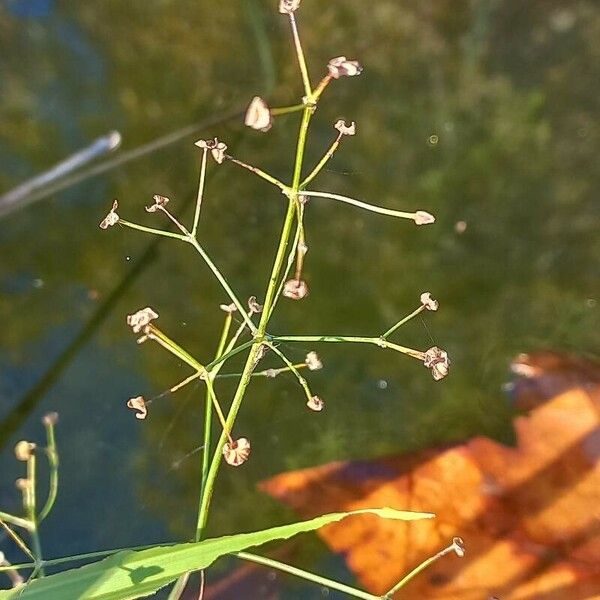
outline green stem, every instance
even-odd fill
[[[209,268],[213,273],[236,307],[240,312],[246,323],[252,332],[256,332],[256,328],[254,324],[246,313],[244,308],[239,300],[220,271],[200,244],[195,238],[184,238],[193,246],[203,259]]]
[[[312,393],[305,378],[303,377],[292,363],[277,347],[277,346],[271,343],[267,343],[267,346],[277,354],[286,365],[288,369],[294,374],[304,391],[308,401],[312,400]]]
[[[266,291],[264,305],[257,331],[254,335],[253,343],[248,356],[226,420],[228,431],[232,430],[254,368],[259,350],[263,342],[268,324],[280,274],[284,263],[287,249],[293,225],[303,159],[308,129],[313,111],[311,107],[305,107],[298,137],[291,193],[277,251]],[[222,459],[222,448],[226,441],[226,434],[222,432],[213,455],[207,478],[205,490],[201,500],[198,521],[199,539],[201,539],[207,523],[208,513],[216,479]]]
[[[164,348],[197,371],[203,372],[207,369],[200,363],[186,351],[170,338],[152,324],[148,326],[146,335],[158,343]]]
[[[49,490],[47,499],[37,518],[38,525],[47,517],[54,505],[58,491],[58,473],[59,461],[55,437],[54,425],[49,419],[43,421],[46,429],[47,443],[46,453],[50,469],[49,484]]]
[[[304,570],[281,562],[273,559],[260,556],[245,552],[237,552],[232,555],[243,560],[259,564],[288,573],[290,574],[334,590],[340,591],[350,596],[366,600],[382,600],[381,596],[376,596],[344,584],[312,573]]]
[[[195,238],[197,234],[197,230],[199,222],[201,206],[203,198],[203,194],[204,190],[208,149],[203,147],[203,152],[201,162],[198,190],[193,225],[191,235]]]
[[[343,134],[339,133],[337,137],[324,155],[308,176],[304,179],[300,185],[300,188],[303,189],[313,180],[327,163],[333,155],[337,149],[340,143]]]
[[[316,342],[339,343],[343,342],[372,344],[385,349],[390,349],[410,356],[422,361],[425,356],[423,352],[395,344],[381,337],[344,336],[320,335],[309,335],[305,336],[270,336],[270,340],[292,342]]]
[[[399,321],[393,326],[380,336],[384,339],[388,337],[404,324],[409,321],[424,310],[426,306],[422,305],[414,311]]]
[[[11,514],[0,511],[0,520],[1,520],[19,527],[21,527],[29,531],[31,530],[32,524],[29,520],[24,518],[15,516]]]
[[[271,108],[270,111],[272,116],[277,116],[301,111],[305,108],[305,104],[298,104],[290,106]]]
[[[44,571],[41,562],[43,558],[40,536],[38,530],[38,523],[36,513],[36,454],[32,453],[27,462],[27,479],[29,483],[29,487],[24,496],[26,499],[24,508],[31,525],[29,532],[32,540],[32,552],[35,556],[35,560],[38,565],[40,575],[44,577]]]
[[[396,592],[406,585],[407,583],[437,560],[454,551],[454,544],[452,544],[437,553],[433,556],[426,559],[407,574],[383,596],[383,600],[391,600]]]
[[[288,190],[287,186],[282,182],[259,168],[253,166],[229,155],[225,154],[225,158],[238,165],[248,170],[284,191]]]
[[[341,195],[326,192],[312,191],[307,191],[303,190],[301,194],[311,197],[320,197],[333,199],[373,212],[384,215],[391,216],[413,220],[415,219],[415,213],[393,210],[363,202],[352,198]]]
[[[278,375],[293,370],[289,367],[283,367],[278,369],[272,368],[257,372],[253,372],[251,376],[254,377],[261,377],[272,378]],[[227,373],[225,374],[220,374],[215,377],[221,379],[233,378],[237,378],[241,377],[242,373]],[[291,366],[296,370],[308,367],[306,363],[297,363]]]
[[[289,15],[295,49],[302,78],[306,98],[311,97],[312,93],[311,85],[305,58],[300,39],[297,25],[294,14],[290,12]]]
[[[181,234],[167,231],[144,226],[131,222],[127,221],[123,219],[119,219],[119,224],[123,225],[136,230],[161,236],[166,237],[177,239],[181,241],[186,241],[186,237]]]

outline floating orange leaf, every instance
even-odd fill
[[[343,462],[282,474],[262,484],[263,489],[309,518],[323,512],[382,506],[437,513],[435,520],[401,524],[360,517],[326,527],[319,533],[334,552],[342,553],[364,587],[375,594],[384,594],[408,571],[449,543],[454,536],[463,537],[467,550],[465,558],[444,557],[396,594],[395,598],[418,598],[455,600],[485,600],[494,596],[503,600],[564,600],[600,598],[600,426],[600,369],[589,362],[551,353],[519,357],[513,368],[527,379],[516,382],[517,401],[522,393],[531,412],[514,420],[517,447],[508,447],[481,436],[454,447],[371,461]]]

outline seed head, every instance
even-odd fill
[[[301,0],[279,0],[279,12],[283,14],[291,14],[297,10],[300,6]]]
[[[308,284],[303,280],[293,279],[289,279],[284,285],[282,295],[293,300],[300,300],[307,296],[309,292]]]
[[[111,210],[109,212],[101,222],[98,226],[102,229],[106,229],[109,227],[113,226],[118,223],[120,218],[116,211],[118,207],[118,201],[114,200]]]
[[[232,303],[228,305],[222,303],[219,307],[221,310],[227,313],[232,314],[237,311],[237,306],[234,304],[236,303]]]
[[[165,205],[169,202],[169,198],[162,196],[157,194],[153,196],[154,204],[148,207],[145,207],[145,210],[150,213],[154,213],[161,208],[167,206]]]
[[[249,105],[246,112],[244,121],[245,125],[262,132],[267,132],[272,126],[272,116],[269,108],[266,102],[261,97],[257,96],[252,99]]]
[[[141,396],[137,396],[139,397],[132,398],[127,401],[127,407],[135,411],[136,411],[135,416],[137,419],[142,420],[146,418],[147,414],[147,408],[145,399]]]
[[[259,314],[261,313],[263,309],[263,305],[259,304],[255,296],[251,296],[248,300],[248,306],[251,313],[252,314]]]
[[[307,402],[307,407],[316,412],[319,412],[323,410],[324,406],[324,402],[319,396],[313,395]]]
[[[430,347],[425,353],[423,362],[424,366],[430,369],[433,377],[437,381],[443,379],[448,374],[449,370],[450,361],[448,357],[447,352],[437,347]]]
[[[431,224],[435,222],[435,217],[429,213],[425,211],[415,211],[413,219],[417,225],[422,225]]]
[[[239,466],[248,460],[251,450],[251,446],[249,440],[243,437],[231,442],[227,442],[223,447],[223,454],[226,462],[232,466]]]
[[[14,450],[16,458],[19,461],[25,462],[29,460],[34,453],[36,446],[35,444],[24,440],[18,442],[15,446]]]
[[[157,319],[159,315],[149,307],[145,307],[147,308],[142,309],[131,315],[127,315],[127,324],[132,327],[133,333],[140,333],[152,320]]]
[[[340,119],[334,125],[335,129],[339,131],[343,135],[352,136],[356,134],[356,129],[355,122],[351,122],[348,126],[345,121]]]
[[[457,556],[461,558],[464,557],[466,551],[465,547],[464,542],[461,537],[454,537],[453,540],[451,547],[453,551],[457,554]]]
[[[323,365],[318,355],[315,351],[311,351],[306,355],[305,362],[309,370],[313,371],[322,369]]]
[[[224,161],[225,157],[225,153],[227,149],[227,145],[216,138],[212,140],[199,140],[194,144],[201,148],[210,150],[213,158],[219,165]]]
[[[330,76],[335,79],[345,76],[355,76],[360,75],[363,69],[357,60],[348,60],[344,55],[330,60],[327,66]]]
[[[59,416],[57,412],[50,412],[45,415],[42,419],[42,423],[46,426],[53,426],[57,424],[59,419]]]
[[[439,302],[431,297],[431,292],[423,292],[420,297],[421,304],[428,310],[433,311],[437,311],[439,307]]]

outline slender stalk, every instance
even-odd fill
[[[220,271],[200,244],[195,238],[185,238],[196,250],[200,255],[213,273],[236,307],[240,312],[249,328],[253,333],[257,330],[254,324],[246,313],[244,308],[239,300]]]
[[[119,219],[119,224],[123,225],[130,228],[140,231],[156,235],[177,239],[181,241],[186,241],[186,237],[184,235],[177,233],[162,230],[144,226],[122,219]]]
[[[204,372],[206,371],[205,367],[170,338],[152,324],[149,324],[147,328],[145,335],[150,339],[154,340],[172,354],[193,368],[197,371]]]
[[[418,565],[405,576],[383,596],[383,600],[391,600],[394,594],[403,587],[416,576],[436,561],[450,553],[456,552],[456,542],[453,543],[440,551],[433,556],[428,558]]]
[[[291,113],[300,111],[304,109],[305,106],[302,102],[301,104],[291,105],[293,106],[280,107],[270,108],[270,112],[272,116],[277,116]]]
[[[2,526],[9,536],[26,555],[33,560],[35,560],[35,557],[22,538],[10,527],[2,520],[0,518],[0,526]]]
[[[44,419],[44,425],[46,430],[47,444],[46,453],[50,469],[49,484],[49,492],[44,506],[37,517],[37,524],[41,523],[48,515],[54,506],[58,491],[58,473],[59,461],[55,438],[54,423],[49,419]]]
[[[43,558],[40,536],[38,530],[38,523],[36,513],[36,454],[32,452],[27,462],[27,476],[28,486],[24,494],[24,508],[31,525],[29,532],[32,543],[32,551],[34,555],[40,575],[44,576],[43,568],[40,564]]]
[[[290,22],[296,53],[304,87],[305,96],[308,98],[312,96],[312,90],[306,62],[300,39],[296,20],[294,14],[290,12],[289,15]]]
[[[278,369],[272,368],[266,369],[262,371],[252,373],[251,377],[260,377],[273,378],[280,374],[293,370],[289,367],[276,368]],[[221,379],[232,378],[239,378],[243,373],[227,373],[225,374],[220,374],[215,377]],[[297,363],[292,365],[293,368],[297,370],[308,367],[306,363]]]
[[[11,514],[0,511],[0,520],[25,529],[29,531],[32,525],[30,521],[24,518],[15,516]]]
[[[288,189],[286,185],[282,182],[259,168],[244,162],[229,155],[225,154],[225,158],[238,165],[248,170],[284,191]]]
[[[300,185],[300,188],[303,189],[314,179],[327,163],[333,155],[337,149],[340,143],[343,134],[340,132],[325,154],[324,155],[308,176],[304,179]]]
[[[294,374],[304,391],[306,396],[309,401],[312,399],[312,393],[305,378],[301,375],[297,369],[287,357],[277,347],[277,346],[271,343],[267,343],[267,346],[277,354],[286,365],[288,369]]]
[[[367,203],[342,195],[325,192],[303,190],[301,194],[311,197],[320,197],[333,199],[373,212],[384,215],[414,220],[416,215],[416,214],[403,211],[399,211],[378,206]]]
[[[243,560],[263,565],[301,578],[334,590],[342,592],[350,596],[366,600],[382,600],[381,596],[376,596],[336,581],[314,574],[310,572],[287,564],[276,560],[245,552],[237,552],[232,555]]]
[[[169,219],[181,232],[184,237],[187,238],[191,236],[191,234],[179,221],[175,216],[170,213],[170,211],[165,208],[161,205],[158,205],[158,209],[166,215]]]
[[[399,321],[384,333],[380,336],[385,339],[395,332],[399,328],[407,322],[419,314],[425,309],[425,305],[421,305],[415,310],[411,313]]]
[[[270,340],[292,342],[316,342],[339,343],[343,342],[372,344],[385,349],[390,349],[410,356],[422,361],[425,357],[424,352],[395,344],[381,337],[344,336],[320,335],[311,335],[307,336],[270,336]]]
[[[200,215],[202,201],[204,191],[206,170],[208,149],[204,147],[201,161],[199,181],[195,211],[191,235],[196,239]]]
[[[326,88],[332,80],[332,76],[328,72],[328,74],[324,76],[317,86],[313,92],[311,97],[312,101],[316,103],[319,99],[321,95]]]
[[[225,417],[223,413],[215,393],[214,388],[210,376],[206,376],[205,380],[209,397],[214,407],[225,434],[229,442],[229,443],[233,445],[233,440],[231,437],[229,429],[225,420]]]
[[[305,107],[298,137],[291,193],[277,251],[268,284],[261,319],[248,356],[226,420],[228,431],[232,428],[238,413],[261,347],[269,320],[273,302],[284,261],[294,221],[295,209],[301,176],[302,165],[308,129],[313,111],[311,107]],[[220,437],[212,459],[207,478],[205,490],[201,500],[198,520],[199,538],[201,538],[207,523],[209,509],[216,478],[222,459],[222,448],[227,440],[224,431]]]

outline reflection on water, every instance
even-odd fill
[[[422,348],[438,344],[452,354],[453,372],[437,384],[418,363],[374,348],[331,346],[318,348],[326,367],[312,377],[314,390],[328,402],[324,413],[310,415],[292,377],[254,382],[240,417],[239,432],[253,440],[253,459],[242,469],[224,471],[210,524],[212,533],[248,530],[290,517],[254,490],[257,482],[280,471],[341,459],[363,458],[417,449],[479,433],[510,440],[512,407],[501,391],[510,357],[521,351],[546,347],[597,353],[597,207],[592,204],[600,175],[592,166],[598,151],[598,65],[600,13],[592,0],[568,7],[540,2],[375,2],[367,15],[361,0],[324,4],[305,0],[299,20],[315,78],[330,57],[341,54],[359,57],[366,69],[362,77],[331,87],[313,122],[307,164],[313,163],[332,140],[332,123],[340,117],[357,121],[358,136],[348,139],[318,181],[318,187],[399,209],[427,209],[438,216],[435,226],[421,228],[315,198],[309,203],[307,273],[312,293],[303,303],[283,302],[272,332],[375,334],[415,307],[421,292],[430,289],[442,308],[410,323],[398,334],[402,344]],[[126,313],[148,304],[158,309],[164,329],[202,360],[211,356],[220,328],[222,291],[188,248],[160,242],[148,258],[150,239],[126,230],[99,231],[97,224],[115,196],[129,217],[143,219],[143,207],[155,192],[168,196],[179,207],[195,195],[198,154],[189,139],[82,182],[0,222],[0,316],[4,325],[0,353],[0,419],[7,419],[45,376],[51,379],[2,438],[0,504],[8,509],[17,501],[11,485],[17,474],[10,448],[18,438],[40,436],[39,416],[49,409],[60,410],[59,442],[63,455],[59,501],[42,534],[48,556],[190,535],[197,492],[198,456],[177,462],[200,443],[202,394],[192,388],[153,405],[149,420],[139,424],[123,406],[130,395],[159,393],[187,372],[154,348],[136,346],[123,321]],[[222,3],[184,1],[55,3],[12,0],[0,6],[0,193],[44,170],[112,128],[122,132],[124,151],[211,115],[239,107],[256,93],[267,93],[274,104],[289,104],[301,91],[285,25],[270,2]],[[229,164],[211,172],[201,237],[242,297],[262,294],[284,210],[280,195]],[[226,138],[234,154],[285,178],[289,174],[297,116],[280,117],[266,136],[228,123],[200,133]],[[298,561],[313,568],[325,556],[321,547],[306,539]],[[76,346],[55,378],[48,371],[72,343]],[[301,360],[311,345],[289,349],[292,358]],[[299,597],[314,597],[314,589],[292,586]],[[75,344],[90,319],[94,326]]]

